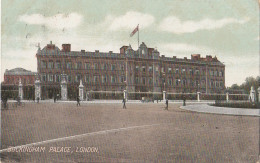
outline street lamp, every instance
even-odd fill
[[[178,79],[178,87],[181,81],[181,79]]]

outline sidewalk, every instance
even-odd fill
[[[229,115],[238,115],[255,116],[260,116],[260,109],[249,109],[237,108],[219,107],[212,106],[205,104],[202,104],[198,105],[192,105],[182,106],[179,108],[186,110],[197,112],[206,113],[220,114]]]
[[[87,101],[83,100],[85,101],[80,101],[80,103],[122,103],[122,100],[97,100]],[[186,100],[186,103],[189,104],[201,104],[210,103],[214,103],[214,100],[202,100],[199,102],[196,100]],[[152,102],[141,102],[141,100],[128,100],[127,103],[154,103]],[[40,103],[54,103],[54,101],[53,99],[50,99],[46,100],[40,100]],[[181,104],[184,102],[181,100],[170,100],[167,102],[172,103]],[[65,101],[57,100],[56,103],[76,103],[76,101]],[[22,102],[29,103],[36,103],[36,101],[28,100],[21,100]],[[163,104],[165,104],[165,101],[163,100],[159,101],[158,102],[158,103]],[[8,100],[8,104],[10,102],[18,102],[15,100]],[[157,102],[155,99],[154,104],[157,104]]]

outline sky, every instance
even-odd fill
[[[257,0],[165,0],[159,1],[155,0],[62,0],[1,0],[1,82],[5,70],[20,67],[33,71],[37,71],[36,55],[38,42],[42,48],[51,41],[60,48],[62,43],[70,43],[73,51],[78,51],[82,49],[88,51],[93,51],[98,50],[104,52],[110,51],[119,52],[119,48],[124,45],[132,45],[133,49],[137,49],[137,35],[130,37],[129,35],[135,28],[139,24],[140,43],[144,42],[148,47],[155,48],[163,55],[169,57],[176,56],[180,58],[186,57],[190,58],[191,54],[200,54],[204,57],[207,55],[217,56],[218,59],[226,65],[226,86],[230,86],[233,84],[242,84],[246,77],[259,75],[259,8]]]

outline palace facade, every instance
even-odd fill
[[[43,95],[47,98],[52,96],[53,92],[60,90],[61,74],[65,74],[68,85],[68,94],[73,93],[71,90],[76,89],[79,85],[81,79],[86,91],[121,91],[126,90],[129,92],[160,92],[164,91],[175,93],[194,93],[198,92],[207,93],[223,93],[225,89],[225,65],[215,57],[208,55],[204,58],[199,55],[201,54],[192,54],[190,59],[186,58],[169,57],[162,56],[155,48],[149,48],[143,43],[140,45],[138,50],[133,50],[130,45],[128,46],[122,46],[119,53],[115,53],[111,51],[107,52],[101,52],[98,50],[91,52],[83,50],[79,51],[71,51],[71,44],[63,44],[61,49],[51,42],[51,43],[44,47],[43,49],[39,48],[36,54],[37,60],[37,71],[42,85]]]

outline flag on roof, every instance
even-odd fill
[[[131,38],[139,29],[139,23],[137,26],[130,35]]]

